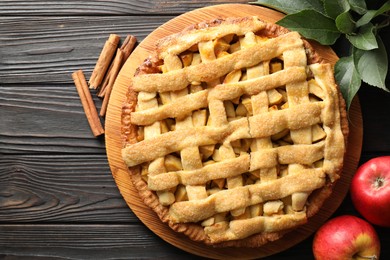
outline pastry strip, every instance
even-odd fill
[[[218,127],[212,127],[208,126],[189,128],[165,133],[137,143],[128,145],[122,149],[122,155],[126,163],[129,167],[134,166],[183,149],[190,146],[200,146],[233,141],[242,138],[248,138],[248,134],[253,137],[261,137],[270,136],[281,131],[286,128],[293,129],[305,126],[309,126],[320,122],[321,108],[321,102],[313,103],[300,105],[293,108],[271,112],[267,114],[260,114],[249,118],[249,128],[241,126],[243,124],[237,124],[237,120],[225,125]],[[243,118],[242,122],[246,122],[246,118]]]
[[[311,103],[299,105],[292,108],[281,110],[274,111],[267,113],[255,115],[249,118],[249,122],[250,134],[253,138],[258,137],[267,137],[280,132],[285,129],[298,129],[304,127],[313,125],[321,122],[321,110],[323,106],[320,101],[316,103]]]
[[[267,84],[255,84],[256,87],[248,86],[250,91],[246,90],[246,93],[252,93],[250,99],[253,115],[267,113],[269,108],[268,86],[273,85],[272,91],[276,87],[286,84],[289,80],[289,73],[281,75],[281,71],[276,72],[272,75],[269,75],[270,69],[270,61],[263,61],[263,62],[253,67],[247,69],[248,82],[254,81]],[[267,162],[268,166],[260,168],[256,163],[260,162],[256,158],[251,156],[251,166],[250,168],[251,174],[258,174],[259,178],[255,182],[262,182],[272,180],[277,178],[277,171],[276,164],[277,158],[273,157],[271,153],[271,156],[267,156],[262,163]],[[273,146],[270,136],[267,137],[257,138],[253,140],[250,148],[251,150],[251,154],[264,149],[271,149]],[[248,48],[257,42],[258,38],[252,33],[248,33],[241,41],[244,48]],[[252,205],[253,215],[262,214],[264,210],[263,204]],[[275,75],[279,75],[284,81],[273,84],[275,80],[268,80],[272,82],[267,82],[264,78],[266,79],[275,77]],[[306,77],[306,72],[301,70],[301,77]],[[299,72],[301,68],[297,68]],[[290,71],[292,73],[296,76],[294,72]],[[275,153],[276,157],[277,153]]]
[[[313,145],[303,145],[283,146],[274,148],[264,149],[251,153],[251,155],[245,154],[235,158],[228,159],[205,166],[199,169],[188,171],[184,171],[168,172],[161,175],[150,176],[148,180],[148,187],[152,190],[162,190],[174,187],[180,184],[187,185],[200,185],[212,180],[237,176],[248,171],[253,171],[262,168],[276,167],[277,163],[282,164],[299,163],[309,165],[323,158],[323,152],[324,142]]]
[[[176,118],[180,119],[191,114],[195,110],[206,107],[208,106],[207,95],[209,90],[204,90],[195,93],[176,98],[171,102],[167,104],[149,109],[133,112],[131,115],[131,123],[138,125],[148,125],[161,120],[168,118]]]
[[[306,104],[310,103],[309,96],[309,88],[308,84],[306,80],[301,80],[286,84],[286,93],[288,101],[288,105],[292,108],[300,104]],[[302,68],[306,68],[307,60],[305,49],[299,48],[288,50],[283,53],[284,63],[285,70],[286,69],[296,66],[301,66]],[[290,137],[294,144],[311,144],[313,139],[312,136],[312,126],[307,126],[299,129],[292,129],[290,132]],[[299,192],[292,194],[291,199],[292,208],[296,210],[302,210],[310,193]],[[313,154],[308,150],[307,155],[318,155],[318,160],[324,158],[323,157],[323,153]],[[297,160],[295,164],[300,164],[302,160]],[[307,157],[311,157],[303,154],[300,156]],[[294,164],[293,161],[288,164]],[[317,160],[314,160],[312,163]]]
[[[245,94],[250,95],[255,95],[263,91],[273,89],[284,85],[293,82],[305,80],[307,76],[306,72],[304,67],[290,67],[290,68],[276,72],[272,74],[254,78],[243,81],[218,85],[211,92],[210,90],[209,99],[213,98],[223,100],[231,100],[235,98]]]
[[[334,79],[332,76],[332,68],[330,64],[315,64],[308,66],[313,73],[318,85],[320,86],[327,95],[327,99],[325,100],[325,107],[321,114],[324,131],[326,132],[327,136],[325,140],[324,157],[324,170],[329,176],[332,182],[338,179],[339,175],[334,173],[340,172],[340,168],[342,165],[343,157],[345,146],[343,133],[340,131],[341,127],[339,109],[339,103],[338,96]],[[337,142],[337,146],[333,145]]]
[[[225,212],[271,200],[283,198],[297,192],[311,191],[321,187],[325,184],[325,173],[320,169],[306,169],[294,174],[290,174],[282,178],[262,183],[245,186],[221,191],[202,200],[192,201],[186,201],[178,202],[172,205],[169,210],[172,221],[176,223],[197,222],[221,212]]]
[[[282,146],[275,148],[261,149],[257,151],[251,153],[250,171],[255,171],[253,170],[268,168],[277,166],[277,164],[290,164],[297,163],[306,165],[310,165],[315,162],[319,160],[324,158],[324,154],[323,150],[324,146],[324,142],[322,142],[312,145],[294,145]]]
[[[190,37],[178,35],[173,35],[172,37],[158,43],[158,50],[160,53],[160,58],[165,59],[166,56],[172,54],[177,55],[190,48],[194,45],[198,43],[212,40],[223,37],[230,34],[243,35],[251,31],[260,31],[267,25],[256,17],[246,17],[238,23],[237,21],[232,21],[228,19],[223,21],[216,20],[216,23],[219,23],[217,27],[207,27],[207,31],[205,30],[194,31]],[[170,39],[175,38],[173,42]]]
[[[181,150],[180,154],[183,170],[193,170],[203,167],[202,163],[200,153],[197,145],[190,145]],[[195,200],[207,198],[207,194],[205,186],[186,186],[185,189],[189,200]],[[183,129],[189,129],[193,127],[192,114],[191,112],[188,116],[183,119],[181,118],[176,118],[176,131],[180,131]],[[166,58],[167,69],[168,71],[181,69],[182,65],[181,61],[179,57],[171,54]],[[179,91],[171,93],[171,98],[172,102],[188,95],[188,88],[185,88]]]
[[[213,243],[217,243],[222,241],[231,240],[241,239],[260,232],[275,232],[288,229],[307,222],[307,218],[305,212],[296,212],[292,214],[273,216],[259,216],[248,219],[238,220],[234,220],[229,223],[228,222],[224,222],[219,225],[208,227],[205,228],[205,232],[210,238]]]
[[[218,162],[205,166],[202,168],[188,171],[184,171],[170,172],[164,174],[164,176],[156,176],[150,177],[148,181],[148,185],[149,189],[154,190],[160,190],[167,189],[171,188],[180,184],[189,185],[202,185],[211,180],[236,176],[248,171],[250,163],[250,158],[248,154],[245,154],[238,157]]]
[[[145,74],[134,77],[133,82],[133,87],[134,91],[159,92],[176,91],[184,88],[193,82],[208,82],[225,75],[231,71],[253,66],[262,61],[269,60],[280,55],[286,50],[304,45],[301,39],[297,32],[293,32],[271,39],[248,48],[222,57],[221,58],[178,70],[176,70],[162,74]]]

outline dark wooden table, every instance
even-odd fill
[[[158,26],[178,15],[191,10],[213,4],[228,3],[244,3],[248,1],[211,1],[207,0],[185,1],[120,1],[0,1],[0,259],[7,259],[169,259],[198,258],[166,243],[145,227],[130,210],[120,195],[112,177],[106,157],[104,138],[96,138],[92,135],[71,77],[73,71],[83,69],[88,79],[102,47],[110,33],[117,33],[123,38],[128,34],[134,34],[140,41]],[[377,156],[390,154],[390,93],[364,86],[359,92],[364,126],[363,148],[360,163]],[[312,236],[290,249],[270,257],[270,259],[313,258],[311,250]],[[382,243],[382,259],[390,259],[390,230],[376,227]],[[350,214],[357,215],[348,195],[335,215]],[[101,99],[94,98],[97,107],[101,107]]]

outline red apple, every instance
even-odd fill
[[[352,201],[359,213],[370,222],[374,224],[386,227],[390,227],[390,156],[381,156],[368,161],[359,167],[352,180],[350,190]]]
[[[332,219],[325,223],[316,233],[313,242],[313,251],[314,255],[317,260],[325,259],[330,260],[335,259],[379,259],[380,249],[380,242],[375,230],[367,221],[357,217],[349,215],[344,215]]]

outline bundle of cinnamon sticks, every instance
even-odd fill
[[[118,47],[121,37],[115,34],[111,34],[105,44],[101,52],[88,83],[86,81],[83,71],[79,70],[73,73],[72,76],[74,82],[91,129],[94,136],[98,136],[104,134],[104,129],[101,123],[100,117],[105,117],[108,103],[112,88],[121,68],[133,50],[137,41],[135,37],[131,35],[127,36],[120,47]],[[90,89],[96,90],[97,96],[103,99],[101,108],[98,115],[97,109],[94,103]]]

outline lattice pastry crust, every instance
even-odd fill
[[[242,246],[255,247],[279,238],[286,232],[307,222],[308,217],[314,215],[331,192],[333,183],[340,177],[345,149],[345,142],[348,131],[344,103],[335,84],[331,65],[323,63],[307,42],[298,35],[274,24],[266,23],[255,17],[246,17],[204,22],[188,28],[182,32],[162,39],[157,45],[155,52],[138,68],[128,92],[122,116],[122,133],[124,140],[123,159],[128,167],[135,185],[144,201],[174,230],[185,234],[194,240],[218,246]]]

